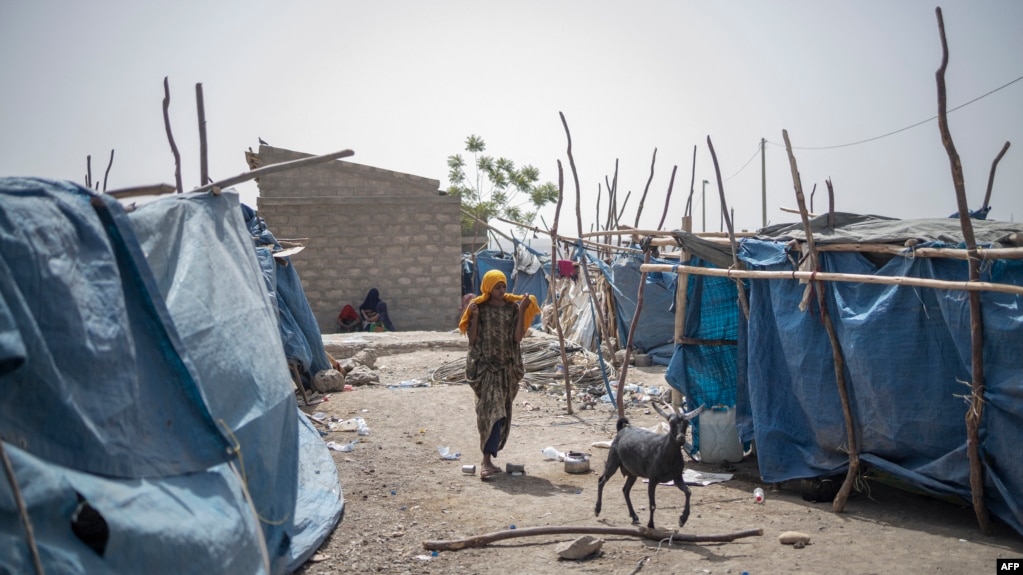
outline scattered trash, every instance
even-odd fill
[[[718,473],[704,472],[686,468],[683,473],[684,482],[688,485],[693,485],[706,486],[716,483],[728,481],[732,479],[735,474],[725,473]],[[674,485],[673,481],[666,482],[658,484],[667,486]],[[643,479],[643,483],[649,483],[649,479]]]
[[[388,389],[408,388],[419,387],[430,387],[430,383],[427,381],[417,380],[406,380],[401,382],[398,384],[387,385]]]
[[[346,421],[345,420],[328,423],[328,428],[332,431],[358,431],[358,424],[355,419],[351,419]]]
[[[435,555],[432,556],[428,555],[421,554],[414,557],[417,559],[423,561],[430,561]]]
[[[460,452],[451,452],[448,446],[438,446],[438,451],[442,460],[458,460],[460,457]]]
[[[565,453],[557,451],[554,447],[550,446],[541,450],[542,454],[546,460],[550,460],[563,461],[565,458]]]
[[[798,531],[786,531],[778,536],[779,541],[781,544],[794,545],[800,548],[810,543],[811,539],[809,535]]]
[[[476,466],[474,465],[463,465],[461,469],[464,474],[473,475],[475,474],[476,470]]]
[[[524,468],[524,464],[506,463],[506,472],[510,474],[524,474],[525,472]]]
[[[354,446],[358,443],[359,439],[355,439],[349,443],[342,444],[332,441],[327,442],[326,445],[329,449],[341,452],[350,452],[354,450]]]
[[[355,418],[357,434],[361,436],[367,436],[370,432],[370,428],[366,424],[365,420],[360,417]]]
[[[321,422],[326,420],[328,415],[324,412],[316,412],[312,414],[309,417],[317,421]]]
[[[311,557],[308,561],[312,563],[322,562],[323,561],[331,558],[331,555],[317,552]]]
[[[763,489],[759,487],[755,488],[753,493],[754,495],[754,502],[759,504],[764,502],[765,496]]]

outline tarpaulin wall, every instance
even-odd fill
[[[332,457],[297,408],[279,337],[277,314],[261,281],[251,238],[243,224],[236,194],[184,194],[142,206],[129,216],[116,200],[65,181],[0,178],[0,339],[0,431],[32,523],[44,568],[81,573],[283,573],[294,569],[312,553],[341,517],[343,502]],[[0,480],[0,571],[32,572],[32,562],[9,481]],[[102,536],[88,540],[74,534],[73,518],[85,505],[103,519]]]
[[[683,335],[686,341],[675,345],[665,376],[668,383],[687,398],[687,410],[703,406],[709,408],[719,406],[736,407],[737,355],[737,342],[740,316],[737,287],[734,279],[689,274]],[[699,452],[700,420],[699,416],[692,422],[693,436],[692,448],[694,452]],[[712,268],[716,266],[695,257],[688,262],[690,266]]]
[[[643,296],[643,304],[633,338],[634,352],[649,354],[653,363],[668,366],[674,350],[674,297],[677,274],[660,272],[647,273]],[[637,298],[641,275],[642,256],[631,253],[624,253],[615,257],[608,272],[608,280],[613,287],[619,347],[624,349],[637,305]],[[676,262],[651,258],[650,263],[671,265]]]
[[[969,395],[972,378],[969,298],[965,291],[919,287],[824,281],[826,302],[846,364],[845,372],[861,460],[933,494],[954,495],[970,502],[964,395]],[[761,476],[768,482],[843,473],[848,464],[846,428],[837,388],[831,344],[812,293],[805,313],[798,308],[807,285],[796,281],[750,280],[750,316],[739,393],[748,394],[748,416],[740,412],[739,428],[744,440],[756,439]],[[1023,296],[981,291],[986,393],[980,450],[984,468],[987,509],[1023,534],[1023,459],[1018,457],[1018,439],[1023,436],[1023,327]],[[821,271],[964,281],[968,278],[967,262],[961,260],[895,257],[879,268],[858,253],[822,252]],[[740,256],[752,269],[792,271],[783,243],[745,240]],[[1023,286],[1023,262],[1016,260],[984,261],[981,280]]]

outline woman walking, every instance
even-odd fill
[[[526,330],[540,309],[534,296],[507,294],[507,281],[504,273],[498,270],[491,270],[484,275],[481,287],[482,294],[471,301],[462,315],[459,327],[461,333],[468,336],[469,342],[466,367],[466,377],[476,396],[476,416],[482,454],[481,478],[486,479],[502,471],[491,461],[505,445],[509,435],[513,402],[517,394],[519,383],[525,373],[520,344]]]

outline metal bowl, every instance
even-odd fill
[[[565,456],[564,463],[566,472],[572,474],[577,474],[588,473],[590,470],[590,466],[589,455],[576,452],[568,452]]]

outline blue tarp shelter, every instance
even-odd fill
[[[668,365],[673,353],[674,329],[674,297],[677,274],[654,272],[647,274],[643,294],[643,304],[632,340],[635,353],[649,354],[652,362],[661,365]],[[618,254],[606,269],[602,268],[612,288],[617,332],[620,349],[625,347],[635,311],[641,276],[640,266],[643,262],[643,256],[632,251]],[[651,258],[650,264],[670,264],[675,262]]]
[[[280,317],[266,286],[236,194],[184,194],[157,200],[128,214],[116,200],[71,183],[36,179],[2,178],[0,190],[0,434],[15,482],[0,479],[0,572],[25,573],[35,569],[22,521],[29,520],[44,569],[49,573],[286,573],[295,570],[314,552],[342,517],[344,503],[333,460],[311,423],[298,411],[279,329]],[[28,513],[22,514],[14,493],[18,493]]]
[[[969,298],[963,290],[842,282],[824,282],[826,303],[841,347],[861,460],[868,466],[932,494],[971,500],[963,395],[969,395],[972,378]],[[722,314],[737,317],[736,376],[734,386],[741,439],[755,441],[761,475],[768,483],[846,473],[848,438],[837,388],[833,354],[814,296],[804,312],[799,305],[807,286],[796,280],[752,279],[747,282],[750,311],[748,323],[733,305],[722,304]],[[980,432],[987,509],[1017,531],[1023,534],[1023,462],[1016,453],[1018,440],[1023,434],[1023,354],[1019,353],[1023,329],[1023,295],[981,291],[984,352],[985,406]],[[816,244],[885,244],[898,247],[916,243],[895,253],[821,251],[821,271],[896,277],[910,277],[961,282],[969,279],[966,260],[941,257],[914,257],[920,247],[963,247],[959,221],[946,219],[905,220],[837,213],[834,226],[822,215],[811,221]],[[790,241],[805,239],[801,225],[779,225],[741,242],[739,257],[751,270],[792,271],[802,254],[791,251]],[[976,242],[983,247],[1012,247],[1011,235],[1023,232],[1020,224],[973,220]],[[1023,261],[1016,259],[984,259],[981,280],[1023,287]],[[677,350],[668,374],[669,382],[684,393],[693,380],[687,352]],[[721,263],[722,249],[700,245],[695,237],[684,237],[679,241],[694,252]],[[732,381],[720,381],[725,389]]]
[[[551,265],[549,256],[541,253],[519,242],[516,242],[516,253],[512,254],[495,250],[483,250],[475,254],[475,270],[472,264],[472,256],[463,256],[463,277],[467,285],[471,285],[472,293],[479,294],[482,277],[489,271],[495,269],[502,271],[508,279],[508,293],[519,294],[527,293],[535,296],[539,305],[544,306],[548,296]],[[540,323],[539,314],[533,324]]]

